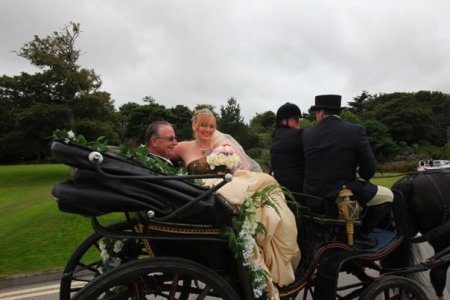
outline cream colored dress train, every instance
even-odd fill
[[[295,279],[295,271],[300,261],[300,250],[297,243],[297,233],[296,220],[294,215],[287,205],[284,195],[281,190],[272,194],[271,200],[277,204],[278,208],[278,213],[271,207],[266,206],[261,208],[257,211],[257,221],[264,225],[266,230],[266,234],[259,234],[256,238],[256,245],[254,245],[254,260],[270,273],[272,277],[272,282],[281,287],[292,283]],[[239,209],[245,198],[269,185],[278,183],[271,175],[243,170],[236,170],[231,181],[218,190],[222,196]],[[267,289],[270,297],[274,299],[279,299],[278,291],[272,283]],[[209,186],[217,184],[222,179],[205,179],[204,182]]]

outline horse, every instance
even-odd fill
[[[450,247],[450,169],[443,169],[441,170],[423,171],[407,175],[395,182],[392,188],[395,196],[394,203],[394,212],[397,230],[402,232],[405,237],[405,242],[403,246],[384,262],[387,266],[393,264],[407,266],[417,260],[417,255],[421,253],[411,251],[414,243],[427,241],[437,253]],[[439,299],[444,299],[444,293],[447,277],[447,272],[450,262],[448,262],[430,270],[430,281]],[[417,236],[418,232],[422,235]]]

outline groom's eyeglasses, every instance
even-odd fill
[[[170,142],[174,142],[172,141],[177,140],[177,137],[175,136],[171,136],[169,137],[157,137],[158,139],[162,139],[166,140]]]

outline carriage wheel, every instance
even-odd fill
[[[100,275],[98,268],[101,261],[99,246],[99,242],[104,237],[95,232],[87,237],[76,249],[71,256],[66,264],[60,284],[60,300],[67,300],[71,298],[71,294],[79,290],[94,278]],[[108,228],[118,230],[132,230],[133,225],[125,222],[121,222],[108,226]]]
[[[238,300],[239,298],[236,293],[226,280],[210,269],[202,265],[195,262],[180,258],[156,257],[153,257],[140,260],[128,262],[105,273],[87,285],[72,298],[77,300],[96,299],[180,299],[215,299]]]
[[[407,278],[398,276],[386,276],[388,277],[383,277],[370,284],[360,295],[360,299],[366,300],[381,299],[409,299],[426,300],[427,297],[423,290],[413,281]]]

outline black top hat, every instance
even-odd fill
[[[319,95],[315,97],[315,105],[309,109],[313,111],[321,109],[340,110],[342,109],[341,104],[341,95]]]
[[[278,125],[282,120],[290,118],[300,118],[301,116],[301,112],[298,106],[292,103],[287,102],[278,108],[276,115],[276,121]]]

